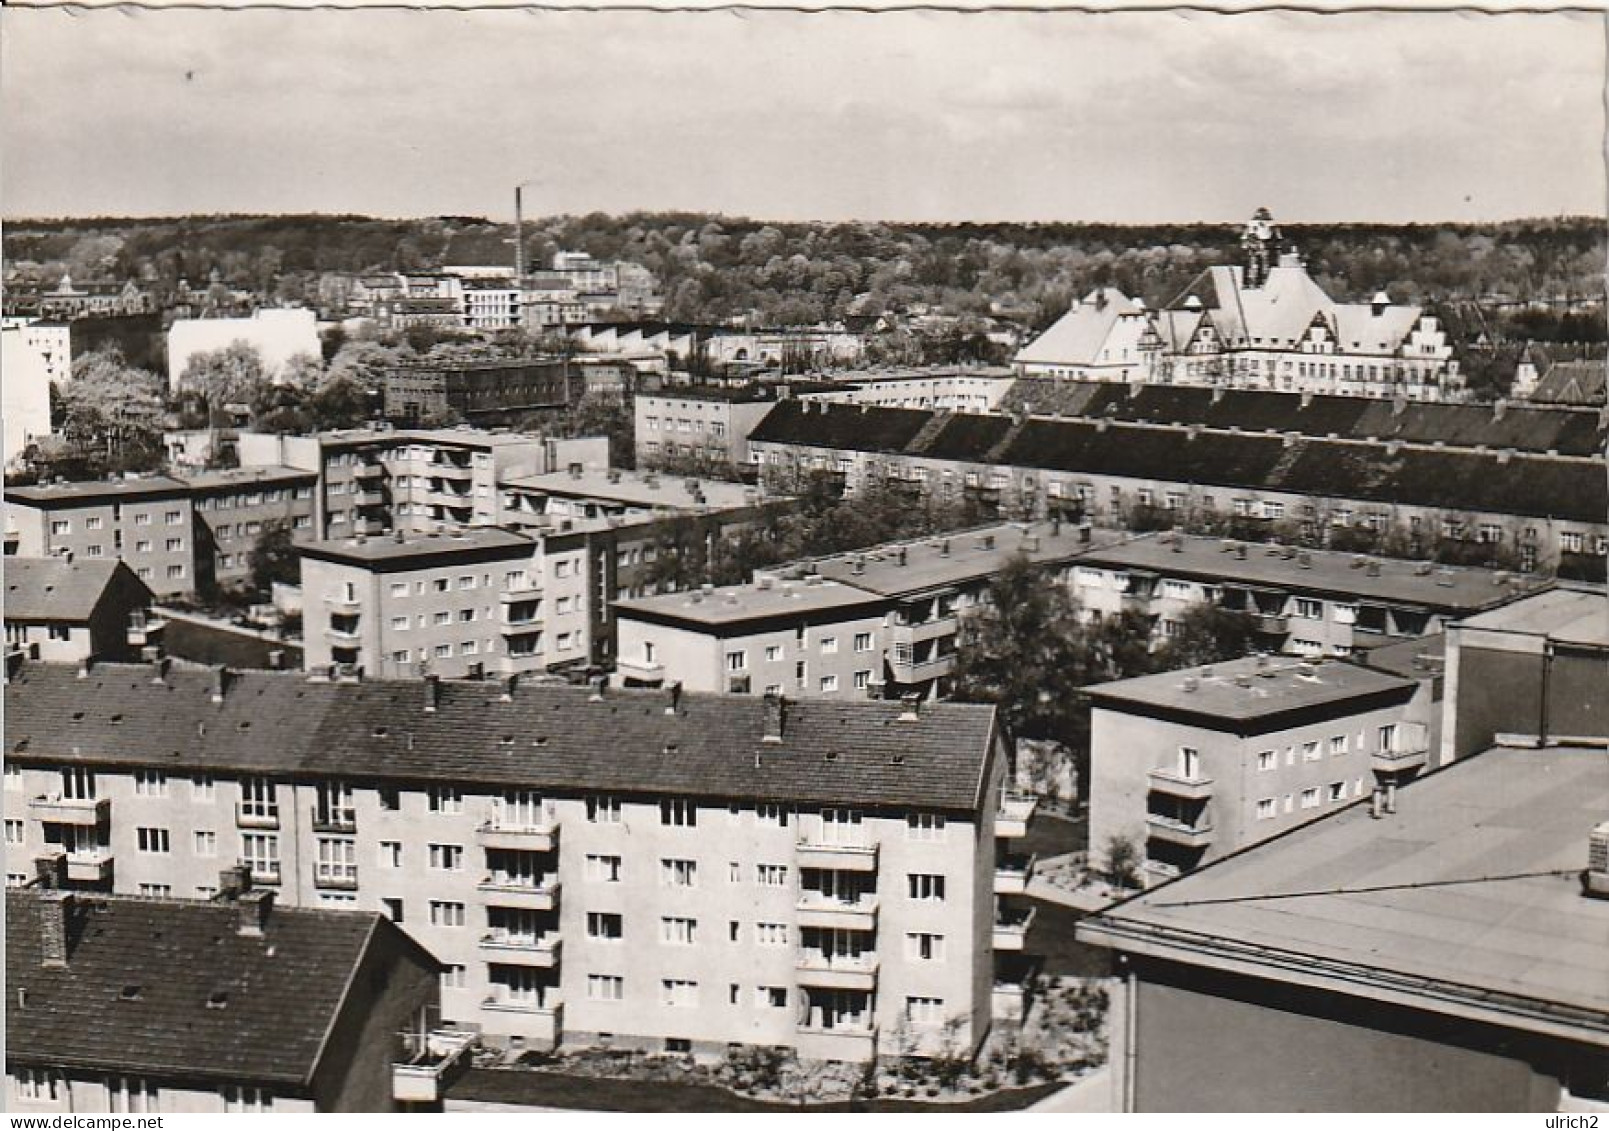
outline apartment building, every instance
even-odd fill
[[[158,621],[145,615],[153,600],[152,592],[125,563],[114,561],[75,561],[68,557],[35,558],[8,555],[3,562],[4,594],[3,609],[6,651],[19,650],[32,659],[56,662],[74,662],[85,659],[132,659],[160,630]]]
[[[891,599],[815,575],[797,580],[761,576],[751,585],[712,587],[615,603],[618,647],[615,671],[627,686],[659,686],[669,679],[690,691],[765,694],[828,698],[880,696],[882,687]]]
[[[1070,576],[1073,592],[1085,609],[1101,617],[1135,611],[1151,619],[1159,642],[1174,636],[1190,609],[1207,602],[1248,615],[1261,649],[1313,658],[1348,655],[1387,643],[1441,632],[1449,622],[1510,602],[1547,584],[1536,577],[1474,567],[1450,566],[1269,544],[1263,545],[1169,533],[1142,536],[1091,550],[1080,558]]]
[[[419,361],[389,369],[384,376],[384,411],[387,419],[407,426],[454,417],[487,421],[511,414],[564,408],[579,400],[585,388],[583,376],[562,359],[550,358],[513,361]]]
[[[4,422],[0,451],[7,465],[15,463],[30,444],[51,435],[50,389],[52,385],[64,383],[71,375],[70,327],[66,324],[48,323],[8,317],[0,327],[0,364],[7,376],[0,394],[0,416]]]
[[[537,474],[502,478],[502,522],[517,528],[553,526],[565,520],[625,519],[734,512],[742,512],[757,518],[764,506],[774,506],[784,500],[766,499],[760,489],[717,479],[662,475],[651,471],[638,472],[588,465],[573,460],[566,469]]]
[[[1418,688],[1413,681],[1337,661],[1311,663],[1259,656],[1198,668],[1105,683],[1085,689],[1091,703],[1090,846],[1097,859],[1105,859],[1114,838],[1141,848],[1146,882],[1169,879],[1372,796],[1378,769],[1393,775],[1434,764],[1425,721],[1409,721],[1404,711]]]
[[[773,385],[752,384],[743,386],[707,385],[665,386],[656,391],[639,393],[633,405],[637,465],[643,468],[680,460],[746,468],[750,463],[748,437],[777,399],[778,389]]]
[[[303,548],[304,664],[310,671],[336,665],[386,677],[406,677],[428,672],[454,679],[474,674],[536,671],[564,663],[585,663],[590,655],[586,544],[578,537],[538,539],[496,527],[469,527],[455,533],[429,532],[311,543]]]
[[[292,467],[261,466],[189,473],[177,476],[190,490],[196,522],[195,552],[199,588],[240,586],[251,582],[251,553],[268,524],[284,524],[297,541],[313,538],[317,473]]]
[[[348,430],[301,437],[242,432],[239,441],[241,466],[284,465],[317,472],[313,526],[317,539],[337,539],[359,535],[371,536],[393,530],[422,531],[452,526],[493,524],[500,521],[499,485],[505,478],[540,473],[575,464],[603,466],[609,461],[607,437],[556,439],[527,434],[453,428],[449,429]]]
[[[836,403],[979,413],[994,412],[1015,384],[1015,376],[1010,369],[987,367],[931,367],[885,371],[851,371],[841,374],[827,387],[811,387],[796,393],[802,398]]]
[[[189,593],[197,586],[195,547],[196,520],[191,489],[183,480],[167,476],[151,475],[96,481],[62,482],[6,489],[7,524],[16,532],[17,554],[27,557],[70,555],[78,561],[123,560],[158,598]]]
[[[87,898],[56,883],[67,857],[46,852],[35,858],[45,885],[6,891],[6,1106],[9,1113],[41,1116],[85,1114],[384,1112],[397,1110],[398,1036],[435,1009],[440,996],[438,964],[420,945],[375,912],[275,906],[273,890],[230,890],[209,901],[98,892]]]
[[[756,574],[780,582],[818,576],[881,598],[889,608],[886,630],[875,637],[881,647],[881,674],[870,681],[883,684],[884,694],[895,698],[911,693],[930,699],[948,694],[962,617],[987,598],[988,585],[1009,562],[1020,556],[1055,578],[1066,582],[1072,562],[1113,534],[1054,521],[1036,524],[1007,524],[919,540],[886,544],[864,550],[796,563]]]
[[[756,464],[781,473],[818,472],[841,476],[850,494],[867,482],[901,482],[944,499],[964,499],[1007,516],[1074,515],[1120,525],[1139,507],[1165,507],[1185,516],[1217,516],[1254,529],[1292,522],[1314,533],[1337,528],[1395,531],[1423,546],[1435,539],[1463,541],[1513,555],[1521,569],[1601,578],[1609,545],[1609,492],[1602,459],[1381,441],[1308,438],[1298,432],[1255,434],[1200,426],[957,414],[787,401],[776,404],[749,438]]]
[[[788,1047],[804,1058],[862,1061],[879,1052],[938,1050],[950,1029],[966,1049],[979,1044],[991,1023],[995,952],[1021,950],[1026,926],[1020,916],[997,920],[996,839],[1022,834],[1020,811],[997,826],[1004,755],[992,708],[977,705],[806,701],[497,682],[311,680],[297,675],[139,665],[23,665],[7,682],[8,755],[3,796],[11,861],[65,851],[70,882],[104,891],[212,896],[220,867],[238,862],[283,905],[383,912],[443,963],[441,1014],[495,1044],[540,1048],[589,1045],[723,1054],[731,1043]]]
[[[1609,1100],[1609,949],[1609,904],[1582,892],[1609,890],[1603,851],[1609,785],[1602,736],[1589,745],[1495,746],[1406,785],[1388,810],[1356,805],[1081,921],[1077,938],[1111,953],[1111,1110],[1187,1112],[1599,1112]],[[1500,701],[1517,689],[1509,682],[1484,683],[1480,696]]]

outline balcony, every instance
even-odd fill
[[[992,945],[994,950],[1018,952],[1025,950],[1027,934],[1036,915],[1036,909],[1030,908],[1025,910],[1003,909],[999,912],[992,931]]]
[[[468,466],[461,466],[448,462],[433,462],[427,465],[427,472],[430,476],[457,482],[464,482],[470,480],[473,474],[472,468]]]
[[[90,885],[109,889],[113,882],[114,858],[109,849],[96,849],[82,852],[70,852],[66,853],[67,879],[70,883]]]
[[[995,821],[995,833],[997,837],[1012,838],[1026,837],[1028,824],[1037,807],[1037,798],[1026,795],[1003,794]]]
[[[66,798],[59,796],[37,796],[29,801],[29,811],[32,816],[43,823],[84,827],[94,827],[108,822],[110,814],[110,799],[105,797],[85,799],[79,798]]]
[[[878,847],[874,845],[839,844],[823,840],[818,836],[801,839],[796,846],[796,861],[800,868],[818,868],[861,873],[875,873],[878,865]]]
[[[1188,848],[1204,848],[1211,843],[1213,831],[1210,821],[1199,824],[1194,824],[1175,818],[1159,814],[1147,813],[1148,836],[1158,840]]]
[[[540,936],[520,935],[492,932],[482,936],[479,947],[482,958],[489,962],[553,970],[558,964],[561,946],[561,936],[555,931]]]
[[[550,1048],[557,1044],[562,1030],[563,1003],[560,993],[555,989],[538,997],[516,996],[495,993],[482,1000],[481,1007],[486,1013],[515,1015],[515,1019],[508,1023],[516,1033]],[[503,1023],[488,1020],[489,1027],[500,1028]]]
[[[1025,894],[1029,883],[1033,875],[1037,860],[1037,856],[1009,854],[1000,856],[996,864],[993,890],[996,895],[1010,895]]]
[[[437,1029],[425,1034],[408,1034],[404,1036],[403,1059],[392,1064],[393,1099],[402,1103],[434,1104],[440,1101],[444,1092],[444,1083],[454,1077],[459,1069],[471,1063],[467,1052],[477,1043],[478,1032],[471,1029]]]
[[[362,640],[361,633],[355,628],[349,630],[336,628],[332,625],[325,629],[324,634],[325,638],[334,644],[355,647],[361,645]]]
[[[1187,776],[1172,770],[1159,768],[1150,770],[1148,774],[1150,790],[1187,801],[1205,801],[1213,795],[1213,779],[1199,776]]]
[[[539,879],[517,880],[506,878],[488,877],[477,885],[479,891],[485,894],[487,905],[519,909],[551,911],[557,908],[560,885],[556,875],[547,875]]]
[[[354,534],[369,536],[376,536],[386,533],[386,525],[382,520],[374,518],[358,518],[353,522],[352,529]]]
[[[954,612],[915,622],[907,621],[895,624],[889,631],[889,640],[893,645],[907,644],[913,647],[917,644],[955,634],[958,628],[957,619]]]
[[[819,892],[804,891],[796,904],[799,926],[835,929],[875,930],[878,907],[876,898],[867,897],[854,902],[828,897]]]
[[[327,594],[324,598],[324,602],[331,611],[338,614],[355,615],[361,613],[363,606],[361,599],[354,595],[350,597],[338,594]]]
[[[1177,878],[1183,871],[1176,865],[1159,860],[1147,859],[1142,865],[1141,870],[1145,874],[1148,883],[1158,883]]]
[[[363,507],[383,506],[386,502],[385,492],[377,487],[365,487],[354,492],[353,499],[356,506]]]
[[[167,625],[167,621],[162,617],[151,615],[137,611],[131,614],[127,631],[127,642],[130,647],[139,648],[155,643],[160,637]]]
[[[356,865],[346,865],[329,868],[315,868],[314,887],[321,890],[354,891],[358,889],[358,871]]]
[[[482,848],[539,852],[549,852],[556,849],[558,841],[558,828],[551,822],[519,824],[492,819],[482,824],[477,831],[477,842]]]
[[[311,828],[317,833],[356,833],[356,817],[355,810],[348,808],[332,808],[314,807],[310,813]]]
[[[274,830],[279,828],[278,804],[250,804],[236,803],[235,808],[235,822],[238,828]]]
[[[878,1035],[876,1028],[867,1023],[838,1022],[831,1025],[810,1024],[802,1020],[799,1024],[796,1036],[796,1049],[798,1057],[803,1060],[834,1061],[864,1063],[872,1060],[876,1057]]]
[[[1428,747],[1419,746],[1414,748],[1387,750],[1377,750],[1371,754],[1371,767],[1374,772],[1387,775],[1393,775],[1422,770],[1428,763]]]
[[[542,585],[529,581],[527,581],[518,588],[511,588],[503,591],[498,595],[499,602],[505,604],[540,599],[544,591]]]
[[[896,681],[908,684],[922,682],[947,675],[953,670],[955,654],[951,653],[922,660],[900,658],[896,655],[890,657],[889,663]]]
[[[372,464],[361,464],[356,467],[353,473],[354,478],[361,481],[370,481],[383,478],[386,473],[384,466],[377,463]]]
[[[879,963],[874,951],[856,957],[827,955],[821,951],[807,950],[799,952],[796,964],[797,979],[800,985],[831,989],[842,989],[872,992],[876,987]]]
[[[1289,618],[1282,614],[1259,612],[1250,613],[1254,630],[1265,635],[1276,635],[1283,636],[1289,634]]]
[[[622,657],[616,660],[616,672],[621,679],[643,684],[659,685],[663,682],[665,673],[664,665],[660,663]]]
[[[516,616],[514,610],[511,610],[505,622],[499,628],[500,634],[506,636],[514,636],[541,629],[544,625],[545,621],[543,617],[535,613],[523,614]]]

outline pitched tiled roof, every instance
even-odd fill
[[[3,560],[4,593],[3,612],[7,620],[86,623],[105,595],[119,569],[131,575],[124,581],[144,587],[126,566],[115,560],[81,560],[69,562],[66,558],[36,558],[9,556]]]
[[[260,936],[238,932],[239,908],[233,904],[100,895],[75,895],[69,915],[69,959],[66,968],[43,964],[40,916],[48,907],[36,890],[7,890],[6,899],[7,1061],[247,1083],[262,1082],[306,1086],[319,1063],[326,1033],[340,1011],[348,983],[375,931],[395,928],[373,913],[273,907]]]
[[[1599,360],[1563,361],[1553,363],[1538,382],[1530,397],[1532,401],[1580,405],[1603,406],[1606,402],[1606,377],[1609,373],[1609,363]]]
[[[496,682],[442,681],[438,709],[427,713],[423,681],[314,682],[296,673],[247,672],[233,676],[221,703],[212,702],[212,672],[174,667],[160,683],[151,665],[99,664],[82,680],[71,665],[27,664],[5,688],[7,757],[295,776],[513,786],[578,792],[691,793],[728,799],[967,810],[978,806],[994,729],[993,708],[967,704],[925,704],[917,720],[904,720],[900,703],[867,700],[787,702],[782,742],[764,742],[764,702],[758,697],[687,694],[672,715],[661,692],[610,691],[599,701],[585,688],[549,685],[520,686],[506,703]]]
[[[815,403],[790,399],[781,402],[771,409],[750,436],[751,441],[811,443],[820,446],[872,452],[899,452],[914,438],[932,414],[922,411],[870,406],[829,406],[827,402]]]
[[[1102,362],[1102,351],[1123,315],[1144,318],[1127,296],[1117,289],[1108,287],[1093,292],[1065,314],[1016,355],[1016,363],[1080,365]]]

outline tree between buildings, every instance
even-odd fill
[[[298,584],[300,579],[299,556],[293,543],[291,526],[286,520],[276,519],[265,522],[249,553],[248,562],[252,582],[255,588],[265,593],[270,592],[274,582],[292,585]]]

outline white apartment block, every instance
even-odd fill
[[[539,1049],[591,1045],[720,1054],[733,1044],[784,1046],[807,1058],[861,1061],[911,1042],[919,1052],[939,1049],[949,1029],[968,1048],[986,1035],[996,994],[995,954],[1022,950],[1029,918],[1008,904],[1024,874],[997,870],[997,839],[1022,835],[1027,810],[1001,795],[1004,753],[991,708],[958,704],[824,703],[490,682],[308,680],[296,675],[124,665],[83,668],[29,664],[13,670],[5,690],[9,743],[3,798],[11,884],[25,880],[33,857],[65,851],[69,883],[88,890],[210,898],[223,868],[239,863],[284,906],[332,906],[384,912],[442,963],[442,1019],[478,1027],[487,1043]]]

